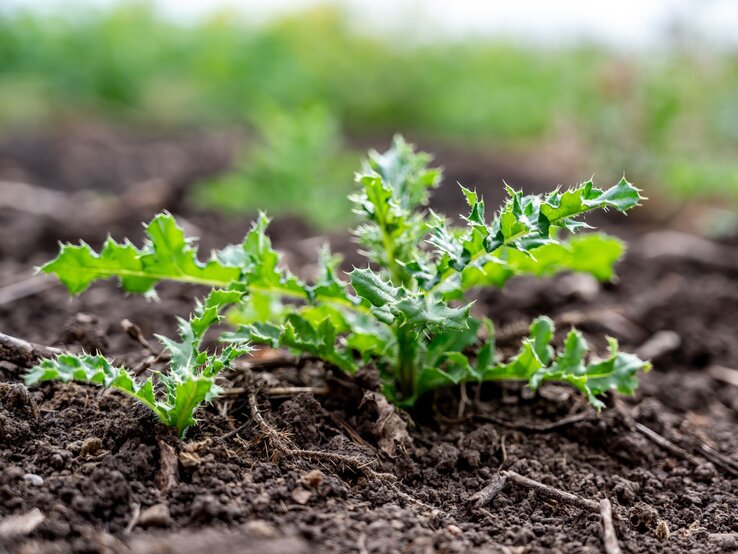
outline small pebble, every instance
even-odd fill
[[[100,438],[96,437],[92,437],[87,439],[82,443],[79,454],[80,457],[93,456],[97,454],[101,450],[102,446],[102,442]]]
[[[143,527],[165,527],[169,525],[171,521],[169,508],[166,504],[160,503],[161,504],[156,504],[142,511],[139,518],[138,524]]]
[[[291,494],[293,500],[298,504],[303,505],[307,503],[310,499],[312,495],[311,492],[301,487],[298,487],[293,490]]]
[[[319,469],[315,469],[303,475],[301,479],[303,485],[309,488],[317,490],[323,482],[324,478],[324,474]]]
[[[257,539],[269,539],[276,538],[278,535],[276,528],[264,520],[254,520],[246,523],[243,527],[246,533]]]
[[[23,476],[23,480],[36,487],[39,487],[43,485],[44,481],[42,477],[38,475],[30,473],[28,473]]]
[[[457,538],[460,538],[463,534],[463,533],[462,529],[455,525],[451,524],[447,526],[447,529],[451,535]]]
[[[665,520],[659,520],[659,521],[654,532],[654,536],[661,541],[665,541],[669,539],[671,534],[668,524]]]

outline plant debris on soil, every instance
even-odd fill
[[[445,390],[424,399],[411,413],[397,411],[377,393],[377,374],[368,366],[351,380],[317,362],[263,349],[225,377],[226,395],[198,414],[200,420],[183,441],[123,395],[87,386],[48,384],[28,390],[21,382],[24,360],[0,357],[0,552],[228,553],[233,552],[738,552],[738,340],[738,273],[735,243],[708,241],[708,249],[679,248],[677,243],[696,239],[686,234],[663,235],[662,224],[640,217],[603,228],[628,240],[630,253],[618,267],[619,281],[603,285],[579,275],[563,275],[547,282],[519,277],[502,291],[482,290],[475,309],[496,321],[500,349],[514,351],[531,318],[551,314],[563,334],[574,323],[604,352],[606,333],[655,363],[634,398],[608,397],[608,407],[597,415],[571,388],[548,385],[534,395],[516,383]],[[84,239],[96,246],[108,232],[137,239],[147,214],[166,207],[215,247],[239,238],[249,226],[248,218],[227,218],[193,209],[181,200],[182,192],[206,171],[220,171],[227,162],[227,145],[188,138],[161,139],[170,163],[152,166],[146,143],[112,135],[41,139],[0,146],[0,179],[70,195],[78,186],[119,198],[135,183],[159,182],[145,209],[134,207],[96,223],[80,213],[60,214],[0,205],[0,333],[49,347],[100,352],[132,367],[147,368],[158,351],[152,334],[173,332],[176,315],[187,315],[199,290],[182,284],[162,287],[158,304],[120,294],[112,283],[100,284],[73,301],[52,279],[33,277],[31,269],[54,254],[56,239]],[[506,173],[507,168],[461,156],[449,151],[437,161],[447,168],[447,182],[474,186],[494,204],[503,178],[530,192],[547,189],[560,178]],[[294,266],[309,274],[320,239],[298,218],[277,219],[269,234]],[[60,178],[61,150],[78,152],[79,174]],[[332,243],[349,245],[349,238],[337,235]],[[120,176],[104,188],[108,172]],[[439,191],[437,204],[452,197]]]

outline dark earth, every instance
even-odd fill
[[[554,317],[562,333],[575,323],[601,352],[608,334],[619,338],[622,348],[653,358],[654,366],[634,398],[607,398],[608,407],[597,415],[573,389],[548,385],[536,394],[515,383],[439,392],[408,413],[396,412],[378,397],[376,372],[367,367],[353,379],[316,363],[265,350],[227,376],[230,394],[199,412],[200,422],[182,442],[122,395],[87,386],[48,384],[28,390],[21,383],[22,368],[0,358],[0,551],[17,553],[92,552],[124,553],[337,552],[604,552],[600,513],[510,481],[490,502],[476,503],[473,496],[508,470],[588,500],[610,499],[618,543],[624,552],[738,552],[738,335],[738,250],[734,236],[712,241],[665,228],[684,217],[666,221],[653,205],[626,218],[610,214],[594,222],[628,240],[630,247],[616,283],[600,284],[569,274],[549,280],[517,279],[503,291],[481,291],[476,309],[497,322],[500,349],[512,354],[529,320],[542,313]],[[133,367],[152,354],[122,329],[121,320],[131,320],[154,345],[153,333],[172,334],[176,315],[186,315],[203,289],[162,284],[158,303],[124,295],[111,283],[98,284],[73,301],[52,279],[33,277],[32,268],[54,255],[57,241],[84,239],[97,247],[107,234],[140,240],[142,220],[167,207],[207,249],[241,239],[251,218],[227,218],[189,206],[185,192],[199,178],[228,168],[239,136],[237,132],[177,134],[119,130],[89,125],[28,134],[0,142],[0,181],[32,184],[32,202],[0,201],[0,332],[38,343],[101,352]],[[450,214],[464,209],[454,182],[477,187],[491,204],[501,199],[501,179],[534,193],[572,177],[492,152],[468,152],[426,145],[446,168],[446,184],[438,193],[433,206]],[[293,270],[309,276],[321,237],[296,217],[283,217],[273,223],[271,236]],[[329,240],[353,262],[351,242],[345,233],[335,233]],[[272,394],[276,387],[310,387],[313,392]],[[646,190],[656,207],[659,193]]]

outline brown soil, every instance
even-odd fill
[[[479,309],[497,322],[503,350],[514,350],[519,326],[542,312],[578,325],[599,348],[605,333],[619,337],[624,349],[652,349],[655,365],[634,399],[611,398],[602,414],[590,413],[576,392],[552,385],[533,395],[517,384],[484,386],[476,406],[459,413],[459,390],[442,391],[402,417],[412,442],[401,442],[392,458],[380,446],[386,438],[376,423],[381,406],[361,400],[377,383],[370,367],[352,381],[313,362],[257,372],[258,407],[266,422],[281,434],[273,440],[251,415],[248,395],[227,398],[200,412],[200,422],[181,443],[142,409],[122,396],[87,386],[50,384],[28,390],[20,384],[19,368],[0,360],[0,552],[288,552],[602,552],[600,514],[509,482],[489,504],[479,507],[469,500],[506,469],[589,500],[611,499],[620,546],[627,552],[738,552],[738,451],[736,387],[716,378],[720,368],[738,368],[738,271],[723,259],[733,251],[730,244],[714,245],[722,260],[681,256],[651,259],[644,237],[651,229],[647,220],[606,218],[607,229],[630,238],[630,253],[619,269],[620,281],[602,286],[566,275],[547,282],[520,278],[505,290],[480,293]],[[209,247],[238,239],[249,223],[194,211],[179,200],[180,192],[205,171],[215,171],[227,165],[230,147],[225,139],[157,139],[158,148],[173,155],[170,165],[145,167],[153,139],[109,133],[44,135],[0,146],[0,176],[68,192],[82,187],[123,194],[131,182],[161,177],[177,194],[162,196],[166,206],[195,226]],[[100,284],[71,302],[57,285],[0,306],[0,331],[36,342],[103,352],[133,366],[148,354],[119,325],[124,318],[137,323],[146,336],[174,331],[174,316],[188,313],[199,290],[177,285],[162,286],[158,305],[137,297],[126,298],[111,284]],[[66,225],[48,216],[0,209],[0,288],[27,278],[27,269],[52,255],[56,238],[84,238],[96,245],[108,230],[137,237],[145,213],[124,213],[113,225],[85,226],[83,213]],[[438,161],[448,167],[446,182],[470,182],[492,195],[503,177],[532,191],[550,184],[539,174],[515,175],[511,168],[448,151]],[[272,236],[294,266],[309,274],[313,244],[310,230],[297,220],[276,221]],[[267,399],[267,385],[316,386],[328,384],[330,394]],[[168,443],[176,446],[176,483],[162,487],[162,460]],[[58,177],[69,151],[83,153],[64,179]],[[276,442],[327,455],[284,455]],[[245,385],[244,374],[235,371],[229,378],[233,387]],[[643,426],[671,441],[659,445]],[[349,249],[347,238],[337,234],[336,243]],[[450,204],[445,188],[439,195],[441,204]],[[100,177],[116,174],[115,186]]]

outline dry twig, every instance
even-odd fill
[[[53,357],[62,353],[61,349],[28,342],[24,340],[0,333],[0,360],[7,361],[22,368],[31,368],[40,358]]]
[[[329,392],[328,387],[271,387],[266,389],[267,395],[274,398],[294,396],[303,393],[309,393],[318,396],[326,396]],[[249,394],[251,388],[245,387],[232,387],[224,390],[222,397],[240,397]]]
[[[636,421],[631,418],[621,414],[622,421],[629,427],[665,450],[683,459],[696,466],[701,465],[702,461],[697,457],[683,449],[650,428]]]
[[[28,297],[52,288],[58,285],[59,281],[43,274],[38,274],[27,277],[7,285],[0,287],[0,306]]]
[[[531,489],[538,493],[561,502],[570,504],[586,510],[594,511],[598,511],[599,507],[598,503],[592,500],[586,499],[578,495],[561,490],[544,484],[540,482],[508,470],[501,473],[508,481]]]
[[[640,434],[668,452],[688,462],[696,467],[702,465],[703,461],[708,461],[721,468],[733,477],[738,476],[738,462],[723,454],[715,450],[702,442],[692,438],[687,438],[685,442],[690,442],[691,448],[700,452],[702,459],[684,449],[645,425],[636,421],[632,418],[621,412],[616,412],[617,417],[627,426],[633,431]]]
[[[470,502],[476,510],[485,512],[484,507],[488,504],[510,483],[527,488],[541,495],[554,499],[563,503],[569,504],[591,512],[599,513],[601,517],[604,547],[607,554],[622,554],[618,543],[613,523],[612,505],[608,499],[602,499],[599,503],[553,487],[521,475],[513,471],[502,471],[492,479],[489,485],[469,498]]]
[[[621,549],[618,542],[612,518],[612,506],[609,499],[605,498],[600,500],[599,507],[603,533],[603,543],[606,554],[621,554]]]
[[[483,422],[489,422],[504,426],[513,429],[534,432],[546,432],[587,420],[595,416],[594,412],[588,410],[586,411],[569,415],[552,422],[539,423],[541,424],[522,422],[509,422],[488,414],[475,414],[473,418]]]
[[[470,497],[469,500],[476,508],[481,508],[489,504],[506,486],[507,480],[506,476],[499,474],[494,476],[491,482],[487,486]]]
[[[693,447],[697,450],[708,460],[717,466],[721,467],[734,477],[738,476],[738,461],[735,460],[717,451],[708,445],[698,441],[695,441]]]
[[[493,500],[496,495],[503,490],[508,483],[512,483],[532,490],[541,495],[587,510],[595,512],[599,511],[599,506],[597,502],[582,497],[550,486],[519,474],[513,471],[508,470],[500,472],[489,485],[471,497],[470,500],[478,507],[482,507]]]

